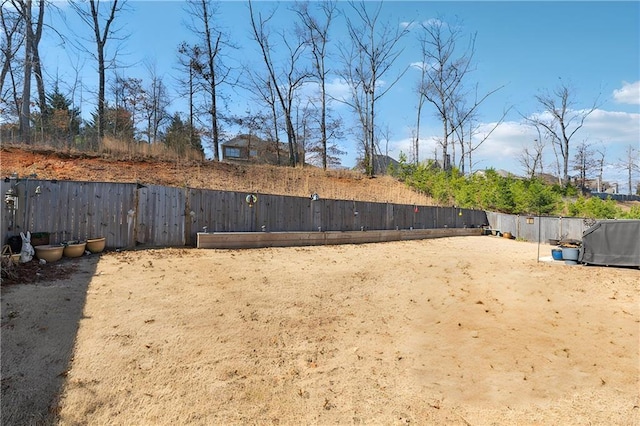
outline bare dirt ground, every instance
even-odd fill
[[[125,425],[226,424],[422,424],[477,425],[509,424],[640,425],[639,375],[640,273],[637,269],[576,266],[537,261],[537,245],[498,237],[487,236],[357,245],[241,250],[169,249],[104,253],[70,260],[77,268],[65,279],[4,287],[2,297],[2,424],[50,423],[59,415],[59,424]],[[550,246],[542,245],[541,254],[550,258]]]

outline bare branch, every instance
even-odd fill
[[[545,120],[542,116],[525,117],[526,121],[535,127],[544,129],[545,133],[550,136],[553,145],[558,147],[563,160],[562,179],[565,184],[569,184],[569,174],[570,144],[571,140],[575,135],[583,126],[586,118],[598,108],[599,96],[597,97],[589,108],[580,110],[574,108],[574,102],[575,91],[572,87],[565,83],[561,83],[551,94],[548,92],[543,92],[535,96],[535,98],[544,111],[550,118]]]

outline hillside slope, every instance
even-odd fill
[[[432,199],[412,190],[402,183],[388,176],[369,178],[357,172],[342,170],[324,171],[313,167],[299,168],[224,163],[184,161],[124,160],[78,153],[70,154],[55,151],[18,147],[3,147],[0,151],[0,173],[3,178],[15,172],[22,178],[36,173],[38,179],[114,182],[135,182],[171,186],[307,197],[316,192],[321,198],[427,205],[433,205]]]

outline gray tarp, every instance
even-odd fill
[[[583,233],[582,248],[580,254],[579,262],[597,265],[624,266],[633,266],[640,267],[640,220],[605,220],[597,223]]]

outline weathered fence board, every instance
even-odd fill
[[[137,221],[135,236],[137,244],[146,244],[158,246],[186,245],[186,235],[185,231],[187,221],[185,216],[187,191],[181,188],[167,187],[152,185],[139,185],[137,191],[137,210],[135,214]]]
[[[130,246],[133,241],[127,227],[126,219],[128,210],[134,207],[135,185],[130,184],[43,180],[30,179],[6,182],[2,182],[2,194],[12,186],[18,194],[18,209],[13,213],[6,205],[2,205],[2,240],[5,241],[8,236],[18,234],[23,231],[40,232],[47,232],[51,243],[80,239],[94,238],[104,236],[113,248]]]

